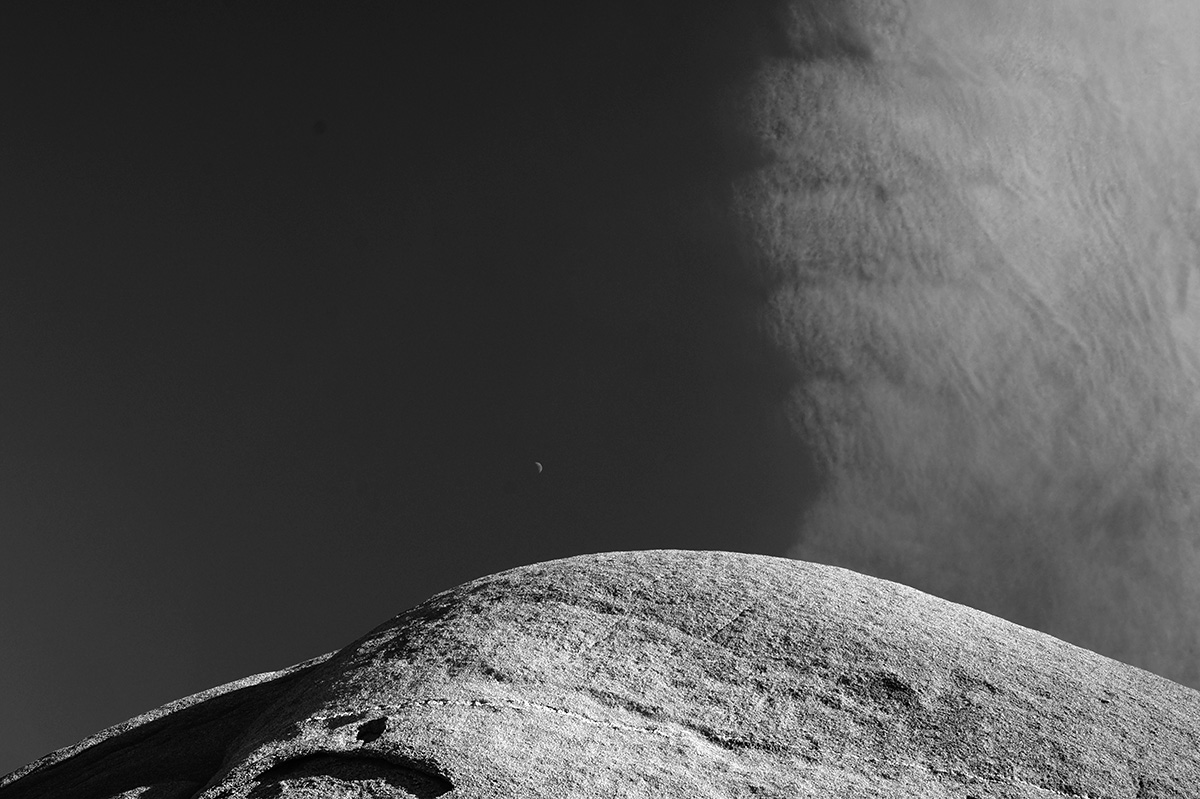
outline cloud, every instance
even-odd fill
[[[797,1],[780,19],[776,37],[790,42],[790,53],[765,56],[737,115],[766,164],[739,180],[736,204],[758,276],[771,289],[761,329],[792,364],[794,380],[787,407],[792,434],[813,454],[821,479],[820,497],[804,511],[790,555],[860,570],[977,607],[1200,688],[1200,309],[1193,300],[1200,234],[1196,218],[1200,176],[1200,105],[1179,102],[1200,80],[1200,59],[1191,45],[1200,33],[1200,12],[1171,5],[1171,15],[1121,3],[1108,19],[1036,12],[1030,3],[911,7],[903,17],[881,7],[830,18]]]

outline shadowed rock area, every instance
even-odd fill
[[[749,554],[659,550],[578,556],[502,572],[436,595],[341,650],[279,672],[251,677],[165,706],[46,757],[0,780],[0,799],[67,797],[78,799],[262,799],[284,797],[863,797],[1187,797],[1200,781],[1200,694],[1176,683],[978,611],[906,587],[830,566]]]

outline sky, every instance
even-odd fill
[[[543,560],[614,549],[683,548],[785,554],[796,518],[815,489],[806,455],[782,432],[778,401],[788,380],[750,321],[762,291],[739,268],[739,243],[721,209],[747,155],[715,119],[763,44],[758,5],[603,3],[549,10],[462,3],[414,15],[404,3],[260,4],[187,0],[179,3],[39,4],[1,22],[0,70],[6,76],[0,172],[0,774],[170,700],[336,649],[433,594],[484,574]]]
[[[821,0],[572,4],[328,4],[142,0],[117,4],[39,4],[0,16],[0,561],[0,774],[177,698],[335,650],[435,593],[507,568],[584,553],[663,548],[740,551],[838,564],[985,610],[1195,686],[1200,685],[1200,357],[1196,260],[1198,10],[1117,2],[1102,20],[1035,2],[910,6],[908,15]]]

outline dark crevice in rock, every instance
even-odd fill
[[[490,664],[485,663],[481,666],[480,670],[483,675],[492,679],[498,682],[505,683],[512,682],[512,677],[508,674],[496,668]]]
[[[387,725],[387,719],[382,717],[371,720],[361,725],[358,730],[356,737],[361,741],[369,743],[378,739],[385,732]]]
[[[433,799],[454,790],[453,784],[427,764],[408,761],[395,761],[372,755],[333,753],[317,753],[281,763],[269,769],[259,776],[257,786],[249,793],[249,799],[285,799],[290,796],[315,795],[331,797],[367,795],[403,799]]]

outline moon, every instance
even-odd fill
[[[542,463],[534,461],[533,465],[535,474],[540,474],[543,469]]]

